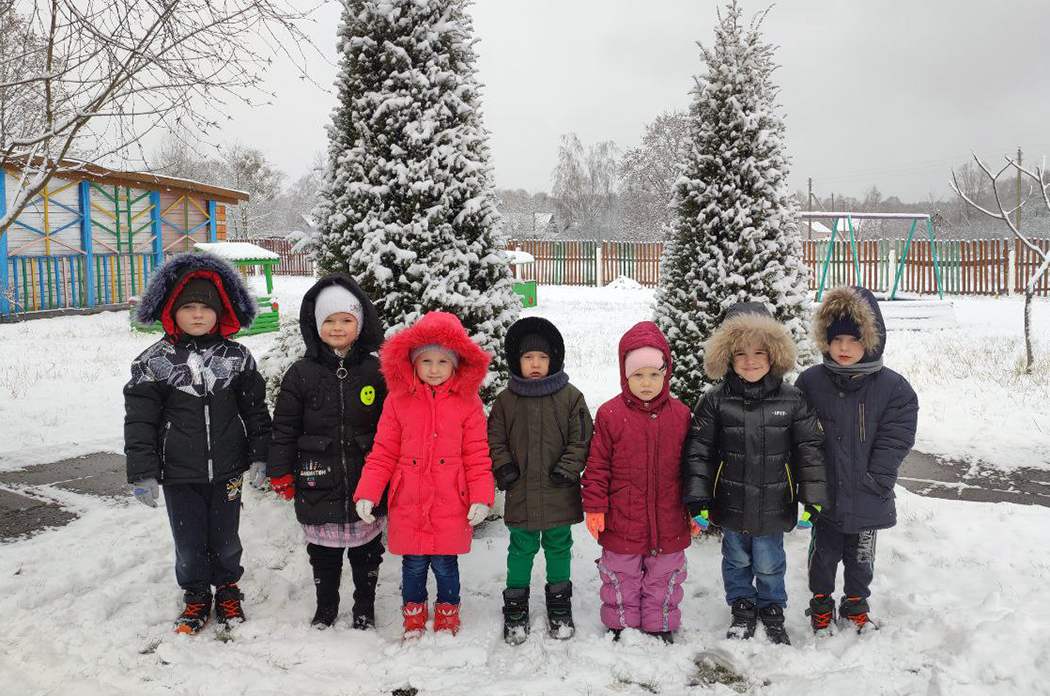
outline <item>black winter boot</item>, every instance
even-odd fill
[[[648,635],[659,638],[661,640],[666,644],[674,644],[673,633],[670,631],[663,631],[653,632],[645,631]]]
[[[870,608],[866,598],[858,597],[843,597],[839,608],[840,624],[847,625],[853,625],[856,629],[858,633],[867,630],[876,630],[878,627],[869,615]]]
[[[733,602],[731,609],[733,619],[730,627],[726,634],[728,638],[751,639],[754,635],[757,624],[757,609],[754,603],[741,597]]]
[[[772,604],[761,608],[758,613],[759,617],[763,623],[767,637],[774,644],[790,645],[790,641],[784,625],[785,619],[783,608],[778,605]]]
[[[575,629],[572,614],[571,600],[572,592],[572,584],[570,580],[558,583],[545,585],[546,604],[549,628],[548,632],[550,637],[563,640],[573,637]]]
[[[506,643],[516,645],[523,643],[526,639],[529,632],[529,588],[506,588],[503,593],[504,601],[503,611],[504,617],[503,637]]]
[[[246,619],[241,603],[243,599],[243,595],[235,582],[217,588],[215,596],[215,609],[216,619],[225,626],[229,626],[230,622],[243,623]]]
[[[815,594],[811,600],[808,608],[805,613],[811,620],[811,627],[815,633],[828,633],[835,620],[835,603],[833,598],[824,594]]]
[[[339,590],[341,579],[341,568],[328,568],[315,565],[313,571],[317,603],[315,614],[311,621],[311,625],[323,630],[333,625],[338,615],[340,600]]]
[[[199,592],[184,592],[184,609],[174,624],[174,630],[178,633],[193,635],[199,633],[207,623],[212,609],[212,596],[210,590]]]
[[[376,589],[379,572],[379,567],[378,565],[369,568],[359,567],[352,567],[352,575],[354,583],[354,603],[352,608],[353,618],[352,627],[359,630],[366,630],[375,627],[375,605]]]

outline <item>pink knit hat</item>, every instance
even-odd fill
[[[663,353],[660,349],[650,346],[643,346],[627,353],[624,363],[625,367],[625,375],[629,377],[640,369],[647,367],[652,367],[662,371],[666,369],[666,361]]]

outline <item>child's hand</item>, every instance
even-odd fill
[[[138,501],[150,507],[156,508],[159,495],[159,486],[156,478],[150,477],[132,484],[132,493]]]
[[[818,505],[813,505],[805,504],[803,513],[800,518],[797,524],[797,528],[802,529],[808,529],[812,527],[813,523],[819,516],[822,508]]]
[[[494,470],[494,476],[497,488],[502,491],[505,491],[520,478],[520,470],[516,463],[512,461],[505,464]]]
[[[709,518],[709,512],[705,509],[690,519],[691,525],[691,532],[692,536],[696,536],[699,534],[707,531],[710,525]]]
[[[605,527],[605,514],[601,512],[596,513],[586,513],[586,526],[593,537],[597,540],[600,532],[604,531]]]
[[[375,522],[375,517],[372,513],[374,506],[374,502],[366,499],[359,499],[356,503],[355,508],[358,515],[361,520],[366,523],[371,524]]]
[[[266,472],[266,463],[259,461],[251,464],[248,476],[248,483],[254,488],[259,490],[263,489],[267,479]]]
[[[295,489],[292,474],[286,474],[282,476],[270,478],[271,487],[278,496],[290,501],[294,498]]]
[[[485,520],[489,512],[489,507],[482,503],[475,503],[470,506],[468,513],[468,523],[473,527]]]

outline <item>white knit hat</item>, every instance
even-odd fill
[[[319,332],[324,320],[333,314],[344,312],[353,315],[358,323],[358,334],[363,330],[363,309],[360,301],[351,291],[338,284],[333,284],[321,289],[316,298],[314,311],[316,328]]]

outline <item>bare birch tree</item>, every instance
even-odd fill
[[[261,87],[265,70],[278,55],[296,61],[310,42],[296,24],[310,13],[297,9],[293,0],[36,0],[18,3],[0,2],[0,24],[6,22],[34,40],[0,57],[0,66],[17,67],[0,71],[0,94],[17,92],[37,95],[35,117],[6,125],[0,150],[0,167],[20,172],[18,184],[8,195],[8,206],[0,221],[0,230],[6,229],[53,177],[128,160],[150,131],[186,129],[204,135],[213,130],[230,102],[250,103],[267,95]]]
[[[1031,320],[1031,304],[1037,286],[1050,267],[1050,252],[1045,251],[1032,241],[1032,237],[1021,232],[1011,216],[1030,199],[1037,185],[1044,205],[1050,212],[1050,175],[1047,171],[1045,159],[1033,169],[1024,168],[1016,160],[1006,157],[1006,163],[996,174],[974,154],[974,160],[979,168],[990,181],[992,192],[996,206],[995,211],[976,202],[961,184],[953,170],[950,184],[953,190],[970,206],[990,217],[1004,221],[1008,226],[1016,239],[1040,259],[1039,264],[1031,274],[1026,283],[1024,291],[1024,334],[1026,354],[1026,374],[1032,374],[1033,354],[1030,332]],[[1000,190],[1000,177],[1009,170],[1020,173],[1034,182],[1027,196],[1017,205],[1007,210],[1003,203],[1004,194]]]

